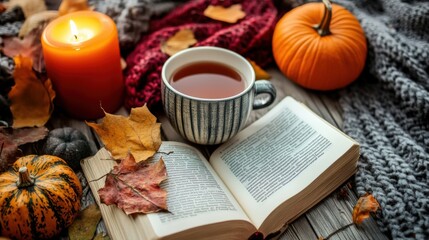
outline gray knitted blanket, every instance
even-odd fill
[[[395,0],[364,0],[352,1],[340,0],[337,2],[352,11],[359,20],[367,37],[369,52],[365,73],[355,84],[344,91],[340,100],[344,113],[344,131],[361,144],[361,157],[358,163],[358,171],[355,178],[358,194],[372,193],[381,204],[381,213],[376,219],[381,229],[395,239],[429,239],[429,5],[429,1]]]

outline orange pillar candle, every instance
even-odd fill
[[[47,73],[53,84],[61,107],[71,116],[80,119],[95,119],[104,116],[103,110],[110,113],[115,111],[121,106],[124,88],[120,59],[120,52],[116,26],[111,18],[101,13],[92,11],[79,11],[62,16],[52,21],[45,29],[41,38]]]

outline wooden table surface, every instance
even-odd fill
[[[300,217],[291,224],[284,234],[279,237],[283,240],[290,239],[319,239],[321,236],[324,240],[332,233],[345,226],[351,225],[332,235],[329,239],[388,239],[381,232],[372,218],[365,220],[363,224],[359,226],[352,225],[352,210],[358,198],[352,187],[353,183],[353,177],[349,181]],[[316,113],[335,126],[341,129],[342,125],[341,109],[338,105],[337,98],[337,92],[323,93],[306,90],[298,86],[287,79],[276,69],[272,68],[267,71],[272,75],[270,80],[275,86],[277,90],[277,98],[271,107],[259,110],[253,111],[250,119],[247,124],[251,123],[260,117],[286,96],[291,96],[304,103]],[[88,138],[94,155],[102,145],[102,143],[95,133],[82,121],[70,119],[58,113],[50,123],[52,128],[70,126],[78,129],[84,133]],[[163,139],[167,140],[184,141],[174,130],[166,118],[161,112],[157,114],[158,119],[162,124],[162,133]],[[87,186],[84,196],[84,203],[89,204],[92,200],[92,196]],[[128,115],[127,110],[121,109],[116,114]],[[98,231],[103,231],[103,224],[99,224]],[[211,149],[205,149],[207,154]]]

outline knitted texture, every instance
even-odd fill
[[[11,9],[7,11],[0,13],[0,38],[3,37],[9,37],[14,36],[18,34],[23,22],[25,18],[22,8],[18,6],[16,6]]]
[[[168,59],[168,55],[162,52],[160,48],[162,43],[181,29],[191,29],[198,43],[194,46],[215,46],[229,49],[247,57],[255,61],[260,65],[264,65],[272,61],[271,52],[271,38],[277,12],[270,0],[259,1],[255,0],[242,1],[234,0],[198,0],[192,1],[176,8],[165,17],[157,21],[153,21],[151,27],[151,33],[144,37],[138,44],[134,50],[127,58],[127,70],[125,74],[126,95],[125,100],[125,106],[129,108],[141,106],[146,103],[148,107],[152,107],[160,103],[161,97],[160,89],[161,81],[161,71],[163,63]],[[246,13],[246,17],[235,24],[230,24],[213,20],[203,15],[204,10],[210,5],[222,5],[226,7],[241,2],[243,11]]]
[[[140,39],[142,34],[146,32],[149,28],[149,22],[151,18],[167,12],[171,10],[181,2],[180,0],[173,1],[159,0],[90,0],[89,3],[94,6],[96,11],[102,12],[111,17],[115,22],[118,30],[118,34],[121,50],[126,52],[135,47],[135,45]]]
[[[381,205],[381,214],[376,219],[381,229],[395,239],[429,239],[429,41],[429,2],[390,0],[355,1],[351,2],[343,0],[338,2],[353,12],[361,23],[368,41],[368,55],[366,72],[358,82],[343,92],[340,102],[344,112],[344,131],[361,144],[361,157],[358,163],[358,169],[355,179],[358,193],[362,195],[366,192],[372,193]]]

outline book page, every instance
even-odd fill
[[[264,220],[277,206],[301,191],[320,175],[355,144],[353,140],[330,125],[302,104],[297,102],[292,97],[287,97],[269,112],[215,151],[210,158],[210,163],[228,187],[257,228],[261,226]]]
[[[156,154],[154,159],[159,159],[159,155],[164,159],[168,175],[168,179],[160,185],[168,191],[167,203],[170,213],[159,213],[147,215],[157,236],[165,236],[188,229],[193,227],[234,220],[238,220],[249,221],[249,220],[236,201],[205,159],[199,151],[192,147],[183,143],[163,141],[159,152],[173,152],[167,155],[165,154]]]

